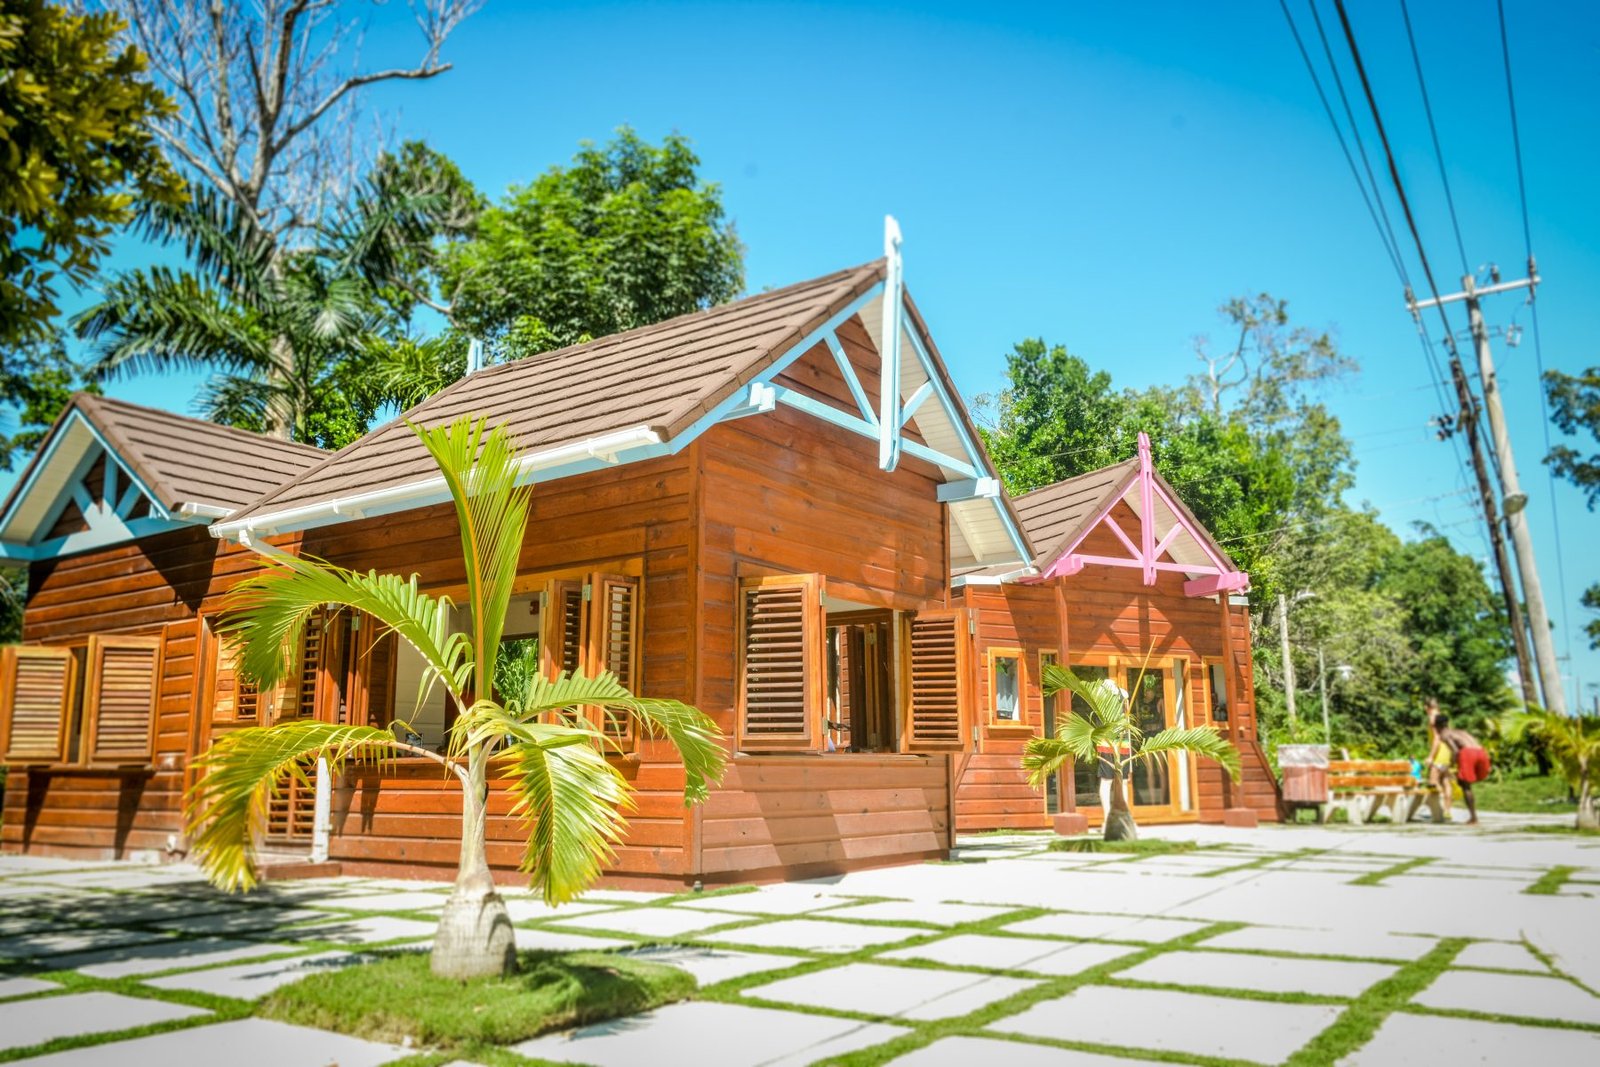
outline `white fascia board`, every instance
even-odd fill
[[[341,520],[389,514],[439,503],[449,499],[448,488],[441,474],[399,485],[322,501],[313,504],[211,525],[210,530],[214,537],[238,540],[242,533],[267,534],[287,533],[331,524]],[[520,464],[519,481],[525,483],[538,473],[576,463],[588,464],[592,468],[611,466],[623,459],[622,453],[659,446],[663,438],[653,427],[637,426],[526,455]]]

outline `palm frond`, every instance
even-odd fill
[[[79,337],[93,343],[94,356],[88,369],[92,378],[103,379],[134,371],[159,372],[181,367],[222,367],[235,373],[264,372],[273,368],[270,336],[250,314],[233,305],[222,291],[187,272],[158,267],[124,272],[106,285],[103,299],[74,316],[70,322]]]
[[[609,671],[590,677],[580,673],[560,673],[554,680],[536,673],[527,677],[520,691],[503,705],[483,700],[457,719],[457,751],[507,735],[521,741],[537,741],[546,736],[531,728],[544,725],[549,713],[595,707],[632,715],[645,733],[664,738],[676,748],[686,771],[685,804],[699,803],[708,797],[710,786],[721,780],[727,760],[721,731],[705,713],[680,701],[633,696]],[[567,729],[605,747],[615,742],[583,720],[564,719]]]
[[[1169,753],[1192,753],[1218,763],[1226,770],[1233,781],[1239,781],[1242,773],[1240,757],[1237,748],[1212,726],[1169,728],[1145,737],[1132,756],[1136,759],[1146,759]]]
[[[153,200],[142,209],[135,231],[148,240],[163,244],[178,241],[199,269],[241,301],[253,303],[271,290],[267,280],[274,247],[272,239],[224,196],[208,185],[191,183],[187,201],[171,204]]]
[[[590,741],[589,731],[561,725],[528,722],[521,727],[531,738],[515,742],[504,751],[509,760],[505,776],[513,799],[512,814],[519,816],[530,833],[521,868],[548,903],[568,901],[590,885],[614,856],[626,824],[625,812],[633,809],[632,792],[624,778]]]
[[[308,619],[320,608],[332,604],[365,613],[416,650],[427,664],[427,678],[445,685],[453,698],[460,700],[473,666],[468,636],[452,630],[452,601],[421,592],[416,576],[356,572],[310,557],[272,556],[261,558],[262,570],[235,587],[227,599],[220,632],[230,636],[240,648],[239,671],[265,688],[273,687],[291,668],[292,657]]]
[[[206,419],[219,424],[264,433],[270,429],[273,405],[284,395],[284,391],[258,375],[214,374],[203,385],[195,407]]]
[[[1091,717],[1100,725],[1122,724],[1119,728],[1126,734],[1128,726],[1137,729],[1129,714],[1127,695],[1110,679],[1083,679],[1067,667],[1053,663],[1044,665],[1042,674],[1044,693],[1049,696],[1066,690],[1081,699],[1088,706]]]
[[[394,751],[395,738],[387,731],[372,727],[297,721],[272,727],[252,727],[236,730],[217,739],[195,762],[200,776],[186,797],[185,820],[193,857],[213,884],[230,891],[251,889],[258,881],[254,844],[264,831],[270,802],[281,793],[285,780],[292,778],[310,786],[306,768],[323,758],[334,775],[350,761],[377,757]]]
[[[467,604],[474,626],[475,692],[492,692],[494,659],[501,639],[527,525],[531,487],[519,485],[520,457],[504,425],[486,433],[486,422],[465,416],[451,424],[430,429],[411,425],[438,465],[455,504],[466,570]]]

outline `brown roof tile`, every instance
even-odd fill
[[[884,277],[884,263],[879,261],[601,339],[485,369],[459,381],[405,414],[411,421],[434,427],[468,414],[507,424],[522,449],[543,450],[638,426],[651,427],[669,440],[748,383],[772,360]],[[380,427],[232,517],[240,519],[418,481],[436,473],[427,451],[399,418]]]
[[[76,395],[57,422],[57,428],[73,409],[80,410],[135,473],[159,498],[157,503],[171,511],[188,502],[236,511],[276,486],[305,471],[327,454],[324,450],[120,400],[81,393]],[[20,490],[43,455],[42,449],[29,463],[0,512],[9,513]]]

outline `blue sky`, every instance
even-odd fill
[[[1328,398],[1353,439],[1359,464],[1355,501],[1371,501],[1397,529],[1421,519],[1441,527],[1466,552],[1488,554],[1457,452],[1430,433],[1438,405],[1401,291],[1276,3],[852,4],[538,4],[491,0],[446,46],[456,69],[431,83],[382,87],[368,99],[401,136],[427,138],[491,195],[569,157],[576,144],[628,123],[653,140],[674,129],[691,137],[747,245],[749,289],[785,284],[877,256],[884,213],[896,214],[905,232],[906,278],[967,395],[998,389],[1010,344],[1033,334],[1061,343],[1128,386],[1175,382],[1194,370],[1193,337],[1220,329],[1214,308],[1229,296],[1265,290],[1288,300],[1296,322],[1331,329],[1364,369]],[[1546,365],[1571,370],[1598,362],[1600,267],[1600,219],[1591,193],[1600,158],[1593,101],[1600,98],[1600,15],[1590,5],[1519,1],[1508,13],[1529,196]],[[1525,258],[1493,0],[1413,0],[1412,13],[1469,260],[1519,275]],[[1566,557],[1560,586],[1532,343],[1496,349],[1559,648],[1570,653],[1568,688],[1600,678],[1600,655],[1586,650],[1578,593],[1600,577],[1595,518],[1567,485],[1552,490]],[[1350,11],[1437,277],[1454,290],[1461,273],[1396,1],[1353,0]],[[417,39],[400,4],[379,8],[365,45],[371,62],[407,59]],[[187,410],[193,379],[118,382],[113,394]],[[1490,324],[1529,326],[1528,310],[1514,294],[1489,303]],[[1289,6],[1318,49],[1304,0]],[[127,246],[115,262],[139,263],[149,252]],[[1337,33],[1331,2],[1322,5],[1328,32]]]

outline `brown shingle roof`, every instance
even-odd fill
[[[77,403],[109,439],[114,449],[162,499],[158,502],[170,509],[191,501],[235,510],[242,508],[273,488],[306,471],[328,454],[322,449],[104,397],[81,395]]]
[[[460,381],[406,413],[409,420],[433,427],[468,414],[507,424],[523,449],[542,450],[644,425],[669,440],[748,383],[775,358],[884,277],[884,262],[879,261],[605,338],[485,369]],[[236,520],[419,481],[437,472],[425,449],[403,422],[394,419],[232,517]]]
[[[157,503],[172,512],[187,502],[231,510],[242,508],[272,488],[305,471],[327,453],[323,450],[111,398],[76,394],[49,434],[55,436],[72,410],[82,413],[141,481],[158,497]],[[0,515],[9,515],[46,452],[42,448],[30,461],[0,510]]]
[[[1034,563],[1045,566],[1088,531],[1088,526],[1106,505],[1122,492],[1139,471],[1139,459],[1133,458],[1121,463],[1091,471],[1029,492],[1014,498],[1016,513],[1037,554]]]

